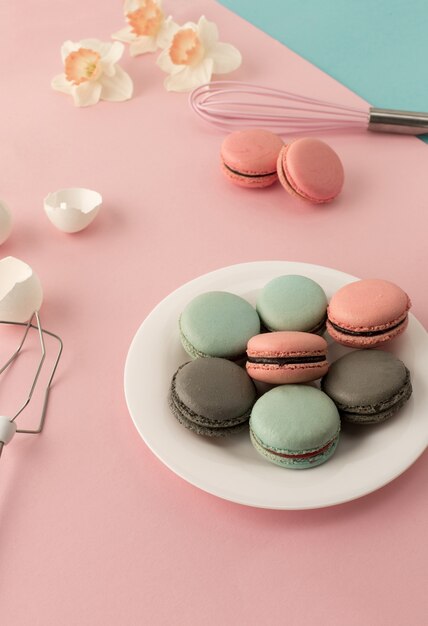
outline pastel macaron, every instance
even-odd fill
[[[327,329],[330,336],[337,342],[349,347],[360,348],[371,348],[385,343],[403,333],[408,324],[408,311],[412,305],[408,296],[398,285],[388,281],[379,279],[364,279],[346,285],[334,294],[328,307]]]
[[[273,384],[283,384],[309,382],[320,378],[328,372],[327,349],[327,342],[321,336],[305,332],[279,331],[260,334],[251,338],[248,343],[246,369],[250,377],[256,380]]]
[[[262,322],[267,329],[271,331],[285,330],[318,333],[322,333],[325,329],[327,305],[327,297],[321,286],[310,278],[300,275],[283,275],[275,278],[265,285],[258,296],[256,307]]]
[[[281,184],[291,195],[316,204],[329,202],[338,196],[342,189],[344,182],[344,170],[341,160],[334,150],[327,144],[319,139],[307,137],[297,139],[283,146],[278,156],[277,165],[278,176]]]
[[[243,368],[228,360],[216,358],[200,358],[182,365],[174,375],[171,384],[169,396],[169,404],[173,414],[183,426],[199,435],[214,437],[224,436],[238,432],[246,427],[252,407],[256,399],[256,390],[254,385]]]
[[[246,300],[235,294],[221,291],[211,291],[199,295],[189,302],[183,311],[179,320],[180,336],[183,347],[192,358],[203,357],[217,357],[238,360],[245,358],[247,342],[254,335],[260,333],[260,319],[255,309]]]
[[[343,419],[348,422],[359,424],[374,424],[383,422],[393,416],[407,401],[411,397],[412,387],[409,372],[403,362],[391,353],[380,350],[356,350],[341,357],[332,364],[328,373],[321,381],[321,387],[335,403]]]
[[[278,178],[276,165],[279,153],[283,145],[283,140],[272,132],[261,129],[250,129],[231,133],[224,140],[221,147],[221,162],[222,170],[227,179],[239,186],[247,188],[261,188],[269,186],[276,182]]]
[[[320,390],[306,385],[283,385],[269,391],[259,398],[252,409],[250,421],[250,436],[254,447],[265,459],[282,467],[294,469],[304,469],[317,466],[327,461],[333,454],[338,444],[340,428],[340,419],[338,411],[332,400]]]

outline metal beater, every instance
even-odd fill
[[[41,352],[36,371],[28,393],[23,403],[19,407],[12,417],[0,416],[0,456],[1,456],[4,446],[8,444],[16,433],[34,434],[38,434],[42,432],[44,426],[51,387],[63,349],[63,342],[59,336],[41,327],[39,314],[36,310],[28,322],[11,322],[0,321],[0,324],[6,324],[25,327],[24,333],[20,343],[14,353],[0,369],[0,376],[10,367],[19,356],[28,336],[30,329],[36,330],[39,338]],[[40,374],[42,370],[46,355],[46,351],[44,335],[48,335],[56,340],[58,344],[58,350],[44,393],[42,409],[38,424],[34,429],[30,429],[18,428],[16,420],[29,404],[32,398],[38,382]]]

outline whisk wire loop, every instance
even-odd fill
[[[285,135],[305,132],[356,129],[362,129],[379,132],[389,132],[401,134],[418,135],[428,133],[428,113],[387,109],[372,107],[357,107],[336,103],[270,87],[237,81],[214,81],[196,88],[190,95],[189,104],[196,114],[210,124],[226,132],[262,126],[266,129],[279,134]],[[303,113],[295,117],[294,111]]]
[[[190,95],[190,106],[201,118],[215,126],[229,131],[260,126],[279,133],[307,132],[329,130],[339,128],[366,127],[368,122],[368,111],[361,108],[343,105],[274,88],[233,81],[215,81],[196,88]]]

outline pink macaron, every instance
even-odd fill
[[[279,153],[283,145],[282,139],[271,132],[261,129],[252,129],[233,132],[224,139],[221,148],[221,154],[222,170],[228,180],[242,187],[249,188],[263,188],[271,185],[278,180],[276,165]]]
[[[285,189],[292,195],[313,203],[324,203],[333,200],[341,192],[344,181],[344,170],[340,159],[334,150],[329,145],[318,139],[306,137],[295,140],[282,148],[277,161],[277,168],[279,180]]]
[[[247,347],[247,361],[246,365],[247,373],[255,380],[273,384],[301,383],[315,380],[325,375],[328,371],[327,352],[327,343],[324,338],[310,333],[297,331],[279,331],[256,335],[249,340]]]
[[[408,311],[412,305],[408,296],[400,287],[388,281],[379,279],[365,279],[348,284],[335,293],[330,302],[328,309],[327,329],[330,336],[337,342],[349,347],[358,348],[371,348],[387,342],[404,332],[408,323]]]

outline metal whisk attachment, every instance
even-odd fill
[[[197,115],[212,125],[226,132],[257,127],[266,129],[281,135],[320,132],[341,129],[365,129],[376,131],[415,135],[428,133],[428,113],[422,113],[365,107],[352,107],[310,97],[283,90],[236,81],[214,81],[196,88],[190,95],[189,104]]]
[[[63,349],[63,344],[61,338],[57,335],[47,330],[42,328],[38,312],[36,311],[28,322],[9,322],[0,321],[0,324],[6,324],[25,327],[23,336],[16,350],[3,366],[0,369],[0,376],[13,364],[20,354],[29,334],[30,329],[37,331],[40,347],[40,357],[38,361],[37,368],[28,392],[25,399],[13,415],[12,417],[0,416],[0,457],[5,445],[8,444],[16,433],[37,434],[41,433],[44,426],[50,392],[52,383]],[[58,350],[44,392],[43,403],[40,417],[37,426],[33,429],[21,429],[17,427],[16,420],[30,403],[37,385],[44,363],[46,355],[46,351],[44,335],[48,335],[56,340],[58,344]]]

